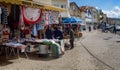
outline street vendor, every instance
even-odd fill
[[[47,39],[53,39],[53,32],[51,27],[49,26],[47,26],[47,28],[45,32],[45,35]]]
[[[63,34],[61,30],[57,27],[55,27],[54,30],[53,34],[54,32],[54,38],[57,39],[61,39],[59,40],[63,39]]]

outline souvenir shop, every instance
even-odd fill
[[[36,5],[34,6],[29,5],[30,3],[22,4],[22,1],[20,4],[14,3],[16,4],[10,3],[0,2],[0,42],[2,46],[7,46],[11,48],[12,47],[11,53],[16,51],[12,50],[15,48],[16,48],[20,49],[23,53],[24,51],[27,57],[28,57],[26,53],[27,51],[31,51],[33,47],[36,43],[39,49],[39,53],[41,54],[41,53],[45,55],[43,56],[47,56],[48,54],[48,46],[51,46],[52,54],[52,56],[57,57],[59,57],[64,51],[64,47],[59,44],[58,45],[59,40],[49,40],[45,39],[44,32],[45,31],[44,28],[46,25],[59,23],[58,19],[59,17],[59,13],[58,9],[55,11],[56,8],[55,8],[47,6]],[[2,53],[3,52],[1,48],[0,53]],[[6,56],[9,55],[7,52]],[[27,5],[25,4],[29,4]],[[53,10],[51,9],[53,8]]]

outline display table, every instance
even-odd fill
[[[15,49],[17,49],[17,55],[19,58],[19,51],[20,49],[22,53],[23,51],[28,59],[28,57],[27,54],[25,50],[27,46],[24,45],[19,43],[11,42],[6,42],[8,43],[3,43],[2,45],[10,48],[10,51],[9,56],[13,53],[15,56]],[[8,57],[8,54],[6,50],[7,55]]]
[[[52,56],[57,57],[58,57],[62,54],[63,54],[65,50],[64,51],[64,46],[62,45],[63,41],[62,40],[52,39],[47,40],[49,39],[34,39],[36,38],[32,39],[33,38],[29,39],[25,39],[25,43],[37,43],[38,44],[39,52],[40,53],[42,53],[42,51],[46,51],[46,55],[47,54],[47,50],[44,48],[43,47],[43,46],[41,47],[40,45],[46,45],[50,47],[52,50]],[[45,50],[40,50],[43,49],[44,49]],[[45,47],[47,46],[44,46]],[[49,47],[47,47],[47,48],[48,48]],[[45,53],[44,52],[44,54],[45,54]]]

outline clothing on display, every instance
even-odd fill
[[[29,27],[25,27],[24,32],[25,35],[30,34]]]
[[[2,11],[0,6],[0,8],[0,24],[1,22],[1,17]]]
[[[11,7],[11,11],[9,16],[8,17],[8,25],[13,31],[14,27],[15,29],[18,28],[20,16],[20,6],[18,5],[12,5]]]
[[[25,26],[23,19],[23,17],[22,12],[23,14],[22,9],[21,7],[20,10],[21,8],[20,12],[21,12],[19,21],[19,25],[21,30],[24,30]]]
[[[38,33],[37,32],[36,24],[34,24],[32,28],[32,34],[33,36],[37,36]]]
[[[1,23],[4,24],[8,24],[7,19],[8,15],[8,11],[6,7],[2,7],[1,10],[2,10],[1,19]]]
[[[37,30],[43,30],[44,28],[45,20],[44,16],[45,17],[44,13],[42,11],[42,14],[41,18],[37,24]]]
[[[59,22],[59,12],[53,12],[51,13],[52,17],[52,24],[58,24]]]
[[[40,22],[36,24],[37,28],[37,30],[43,30],[44,28],[43,24],[41,23],[43,22]]]
[[[52,24],[52,18],[53,20],[52,13],[52,12],[49,12],[49,24]]]
[[[46,10],[45,15],[45,24],[48,25],[49,24],[49,20],[48,16],[49,18],[49,14]]]
[[[19,21],[20,13],[20,9],[19,5],[12,5],[11,7],[11,11],[10,15],[12,23],[14,23]]]

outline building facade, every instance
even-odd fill
[[[99,23],[99,14],[97,9],[93,7],[87,6],[81,6],[80,8],[79,6],[81,13],[81,18],[87,23]]]
[[[60,8],[66,9],[66,12],[62,12],[60,13],[61,17],[70,17],[69,10],[69,0],[52,0],[52,5]]]
[[[108,24],[120,24],[120,18],[108,18],[107,21]]]
[[[71,17],[74,17],[81,18],[81,14],[79,13],[81,13],[79,8],[75,2],[71,2],[70,5],[70,9],[69,10]]]

